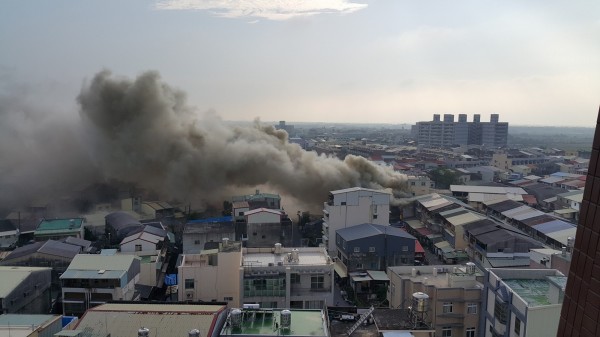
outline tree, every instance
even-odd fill
[[[225,216],[231,216],[232,214],[232,203],[226,200],[224,201],[223,202],[223,208],[222,215]]]
[[[439,167],[429,172],[430,178],[435,182],[437,187],[441,189],[448,189],[450,185],[457,184],[458,182],[458,174],[453,170],[447,168]]]

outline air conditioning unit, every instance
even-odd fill
[[[194,296],[194,292],[189,290],[187,291],[186,292],[186,299],[189,300],[193,300]]]

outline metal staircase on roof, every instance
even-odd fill
[[[361,316],[351,328],[347,330],[347,335],[350,336],[366,319],[371,315],[375,308],[372,305],[366,312],[361,315]]]

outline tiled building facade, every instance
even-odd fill
[[[587,337],[600,336],[600,192],[600,110],[593,143],[592,152],[580,214],[580,219],[575,242],[570,270],[559,325],[557,337]]]

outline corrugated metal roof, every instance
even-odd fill
[[[8,295],[17,287],[27,278],[32,274],[37,272],[46,271],[50,274],[51,268],[41,267],[22,267],[0,266],[0,275],[2,275],[2,280],[0,283],[0,298],[4,298]]]
[[[536,229],[538,231],[547,235],[549,233],[555,232],[567,229],[575,228],[577,227],[573,224],[559,220],[554,220],[556,221],[552,221],[532,226],[532,228]]]
[[[391,195],[391,193],[384,190],[377,190],[359,187],[353,187],[351,188],[343,189],[329,192],[332,194],[339,194],[351,192],[362,191],[366,191],[381,194],[386,194]]]
[[[409,225],[408,226],[414,229],[420,228],[424,227],[424,224],[421,223],[420,220],[409,220],[405,222]]]
[[[518,194],[527,194],[527,192],[521,188],[517,187],[488,186],[481,186],[459,185],[450,185],[450,189],[452,192],[471,193],[478,193],[501,194],[505,194],[509,193]]]
[[[574,228],[566,229],[546,234],[546,236],[547,236],[559,242],[565,246],[567,246],[569,237],[575,238],[576,234],[576,227],[572,227]]]
[[[448,222],[455,226],[459,226],[465,224],[475,221],[483,219],[484,217],[471,212],[467,213],[452,217],[446,219]]]
[[[547,214],[541,211],[531,208],[531,210],[529,211],[523,212],[512,216],[511,218],[515,220],[523,220],[531,218],[538,216],[547,215]]]
[[[367,272],[372,279],[376,281],[389,281],[389,279],[386,273],[386,272],[383,271],[367,270]]]
[[[281,211],[272,209],[264,208],[258,208],[253,210],[252,210],[245,212],[244,211],[244,216],[253,215],[253,214],[262,213],[270,213],[280,215],[284,214]]]
[[[405,231],[401,229],[394,227],[385,225],[373,224],[362,224],[337,230],[336,233],[340,235],[345,241],[350,241],[372,236],[386,234],[384,235],[392,236],[408,238],[414,239],[414,237]]]
[[[136,257],[132,255],[117,255],[109,256],[94,254],[77,254],[69,266],[67,270],[106,270],[127,271]]]
[[[218,313],[226,308],[221,305],[181,305],[117,304],[105,304],[88,310],[76,326],[77,330],[89,329],[96,333],[107,333],[114,337],[126,337],[137,336],[137,332],[140,327],[144,327],[150,330],[150,336],[187,336],[189,331],[196,329],[200,330],[203,336],[211,336],[213,327],[217,325]]]
[[[500,213],[508,210],[523,206],[524,205],[520,203],[515,201],[510,200],[496,201],[498,200],[493,200],[489,202],[484,202],[484,204],[486,204],[488,208]]]
[[[99,270],[66,270],[60,277],[60,279],[119,279],[128,271],[117,270],[115,271],[107,270],[100,273]]]
[[[530,211],[531,209],[531,207],[524,205],[523,206],[515,208],[502,212],[501,214],[507,217],[511,217],[511,215],[517,214],[526,211]]]
[[[41,231],[66,230],[79,229],[83,225],[84,219],[82,218],[68,218],[64,219],[45,219],[41,221],[36,230],[36,232]]]

